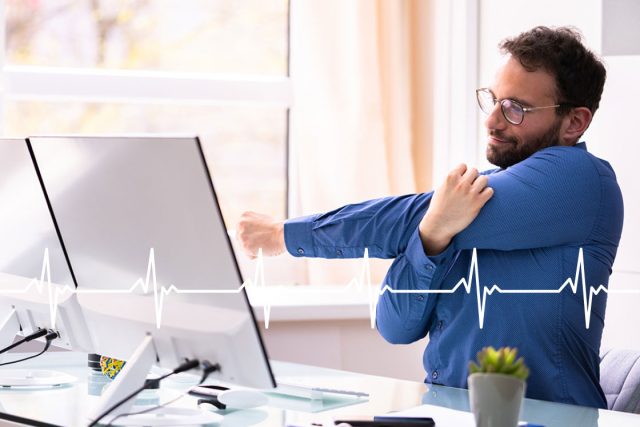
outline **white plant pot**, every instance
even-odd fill
[[[513,376],[494,373],[475,373],[468,376],[469,396],[471,408],[474,415],[477,427],[517,427],[522,402],[525,392],[525,382]]]

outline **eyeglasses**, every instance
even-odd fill
[[[548,106],[534,107],[525,107],[518,102],[510,99],[497,100],[492,91],[487,88],[481,88],[476,90],[477,101],[482,111],[487,114],[491,114],[494,108],[496,103],[500,103],[502,114],[508,122],[515,125],[519,125],[523,122],[525,113],[542,109],[561,107],[564,104],[557,104]]]

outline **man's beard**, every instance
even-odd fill
[[[529,141],[517,140],[506,136],[497,131],[493,130],[489,131],[489,135],[508,142],[501,144],[498,148],[489,143],[486,150],[487,161],[503,169],[513,165],[527,158],[536,152],[544,148],[559,145],[559,132],[562,122],[559,118],[555,123],[549,130],[539,137]]]

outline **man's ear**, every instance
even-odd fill
[[[590,124],[592,119],[592,113],[587,107],[577,107],[571,109],[563,119],[563,125],[561,129],[560,138],[562,145],[574,145],[584,133]]]

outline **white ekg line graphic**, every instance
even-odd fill
[[[468,279],[461,278],[453,288],[441,290],[395,290],[386,285],[380,290],[380,296],[386,291],[393,293],[422,294],[450,294],[455,293],[462,285],[468,295],[471,293],[472,284],[475,283],[479,322],[480,329],[483,329],[487,297],[495,292],[503,294],[561,294],[568,286],[573,294],[577,293],[579,279],[582,283],[582,295],[584,308],[585,326],[589,330],[593,297],[601,292],[623,294],[640,294],[640,290],[609,290],[605,285],[600,285],[596,287],[590,286],[588,293],[585,275],[583,249],[580,248],[577,262],[575,279],[567,278],[563,284],[557,289],[503,289],[495,284],[490,287],[482,286],[482,292],[481,287],[478,269],[477,252],[475,248],[473,250]]]
[[[461,286],[470,295],[472,286],[475,282],[479,327],[483,328],[487,297],[495,292],[503,294],[559,294],[568,287],[574,295],[578,293],[578,281],[582,282],[582,295],[584,307],[585,327],[589,329],[593,297],[601,292],[623,294],[640,294],[640,290],[610,290],[603,285],[586,287],[583,251],[580,247],[574,280],[568,277],[558,289],[503,289],[495,284],[489,287],[483,286],[481,290],[476,249],[474,247],[468,278],[461,278],[452,289],[415,290],[398,290],[386,285],[379,289],[372,286],[368,253],[368,249],[365,249],[360,278],[353,278],[346,286],[333,289],[299,289],[295,292],[323,294],[344,294],[353,290],[360,291],[364,288],[367,292],[371,327],[375,329],[375,320],[378,297],[387,292],[394,294],[454,294]],[[259,252],[253,281],[249,280],[236,289],[181,289],[172,284],[166,287],[157,285],[156,275],[155,252],[151,247],[145,280],[141,277],[128,289],[107,290],[103,289],[77,289],[67,285],[54,287],[51,283],[49,252],[45,249],[40,279],[34,278],[24,289],[12,290],[0,290],[0,294],[25,294],[35,288],[40,295],[46,289],[49,304],[51,325],[55,328],[59,298],[65,294],[127,294],[136,292],[139,288],[143,293],[153,292],[157,328],[161,327],[165,297],[172,293],[181,294],[237,294],[250,287],[268,289],[271,295],[282,291],[291,292],[291,288],[280,286],[266,287],[264,273],[264,260],[261,249]],[[268,300],[263,306],[265,326],[268,330],[271,309],[271,305]]]

